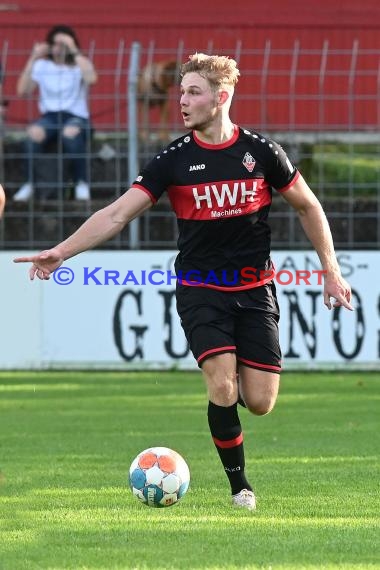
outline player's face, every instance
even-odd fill
[[[183,119],[186,128],[196,130],[204,130],[212,124],[218,112],[218,95],[211,87],[207,80],[195,72],[189,72],[183,78],[181,84],[181,96],[180,100],[181,112]]]

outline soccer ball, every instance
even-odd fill
[[[188,489],[190,481],[190,474],[188,466],[186,462],[180,454],[173,450],[165,447],[153,447],[145,450],[138,454],[131,464],[129,471],[129,484],[134,495],[144,504],[153,507],[167,507],[176,503],[184,496]]]

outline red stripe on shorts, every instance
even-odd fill
[[[281,370],[281,366],[272,365],[260,363],[239,357],[237,357],[238,362],[240,362],[254,368],[264,369],[275,372],[280,372]]]
[[[197,359],[198,363],[205,358],[221,352],[231,352],[231,351],[235,352],[236,348],[236,346],[223,346],[225,347],[221,347],[208,350],[201,354]]]

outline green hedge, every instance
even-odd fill
[[[302,156],[299,162],[299,168],[311,186],[320,190],[332,197],[341,197],[347,195],[350,188],[354,187],[355,191],[360,191],[360,197],[376,197],[380,191],[380,147],[367,145],[325,145],[304,145],[302,149]]]

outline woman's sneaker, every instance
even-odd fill
[[[78,200],[83,200],[85,201],[90,200],[90,190],[89,186],[86,182],[80,181],[76,184],[74,191],[75,199]]]
[[[32,183],[27,183],[23,184],[18,191],[14,194],[13,199],[14,201],[27,202],[32,196],[34,191]]]
[[[256,510],[256,500],[255,496],[253,492],[246,489],[242,489],[239,493],[232,496],[232,503],[234,507],[241,508],[245,508],[249,510]]]

